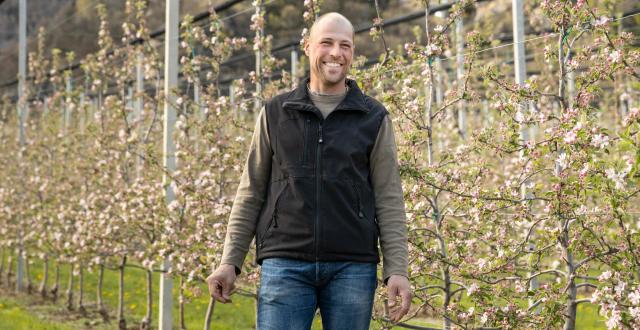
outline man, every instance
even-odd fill
[[[258,119],[246,164],[230,216],[221,264],[207,280],[211,295],[221,303],[230,302],[230,296],[252,239],[256,237],[257,261],[261,266],[261,283],[258,295],[258,329],[309,329],[317,308],[319,307],[324,329],[368,329],[377,282],[378,242],[380,237],[383,259],[383,281],[387,285],[391,321],[398,321],[409,311],[411,295],[407,274],[407,231],[402,190],[397,165],[396,148],[391,121],[384,106],[361,92],[355,81],[345,78],[354,56],[353,27],[345,17],[337,13],[329,13],[320,17],[312,27],[304,48],[310,60],[311,77],[293,91],[276,96],[266,104]]]

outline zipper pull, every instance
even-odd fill
[[[359,208],[359,212],[358,214],[359,218],[363,218],[364,216],[364,215],[361,209],[361,205]]]
[[[273,217],[274,224],[273,228],[278,228],[277,217],[278,219],[277,212],[277,208],[274,212]]]
[[[318,143],[322,144],[323,143],[322,130],[322,124],[319,124],[318,135],[319,133],[319,138]]]

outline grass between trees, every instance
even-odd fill
[[[95,302],[97,279],[97,272],[85,272],[84,304],[87,312],[83,315],[77,309],[78,280],[74,281],[74,310],[68,311],[65,305],[69,265],[62,265],[60,271],[60,290],[57,302],[53,302],[50,294],[46,299],[42,299],[37,290],[43,275],[41,262],[35,259],[29,268],[34,288],[32,294],[16,294],[12,288],[7,288],[4,278],[0,290],[0,330],[51,330],[92,329],[103,330],[117,328],[116,314],[118,285],[118,272],[113,270],[106,270],[103,290],[105,303],[109,311],[110,318],[106,323],[97,312]],[[255,305],[252,298],[234,294],[232,304],[216,304],[211,329],[255,329]],[[125,313],[129,329],[138,329],[146,311],[145,271],[137,268],[127,268],[125,275]],[[203,283],[201,296],[187,296],[184,316],[186,329],[202,329],[208,302],[206,287]],[[578,310],[577,329],[594,330],[605,329],[604,320],[598,313],[597,307],[590,304],[580,304]],[[439,320],[424,317],[411,320],[408,324],[426,327],[439,328]],[[157,328],[157,305],[159,274],[154,273],[154,308],[151,328]],[[177,285],[174,285],[174,328],[179,329],[177,291]],[[311,329],[317,330],[322,329],[320,316],[316,315]],[[378,322],[371,322],[371,329],[383,329]],[[47,285],[50,289],[55,282],[50,273]],[[6,266],[6,260],[1,260]]]

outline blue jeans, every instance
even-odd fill
[[[262,261],[260,288],[258,298],[258,330],[275,329],[279,330],[292,329],[310,329],[317,307],[320,310],[324,330],[360,330],[369,329],[375,290],[377,286],[376,270],[377,264],[373,263],[343,262],[312,262],[283,258],[268,258]]]

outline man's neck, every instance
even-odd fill
[[[317,79],[311,79],[308,87],[310,91],[316,94],[321,95],[335,95],[344,94],[346,90],[346,80],[336,84],[328,86],[320,83]]]

